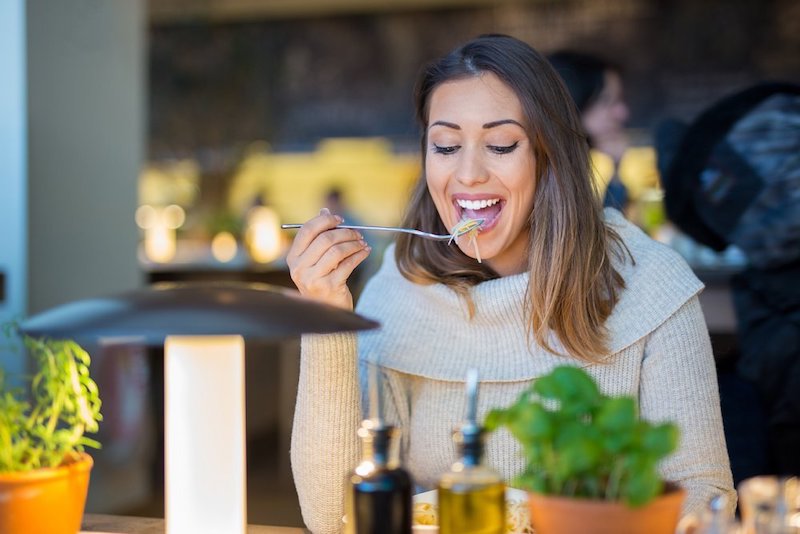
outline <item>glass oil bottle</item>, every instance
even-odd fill
[[[478,383],[477,370],[469,370],[467,381],[467,414],[466,421],[454,434],[459,457],[450,470],[441,476],[438,484],[439,534],[502,534],[506,531],[505,496],[505,485],[499,474],[488,466],[482,463],[483,449],[483,430],[477,423],[477,409]]]
[[[413,483],[409,474],[399,463],[399,430],[384,423],[381,417],[381,395],[377,372],[373,371],[370,375],[370,409],[372,416],[362,422],[358,432],[362,445],[362,457],[360,462],[348,476],[346,484],[346,499],[345,534],[410,534],[412,530],[412,499]]]

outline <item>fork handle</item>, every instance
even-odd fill
[[[441,235],[433,234],[419,230],[413,229],[394,227],[377,226],[355,225],[349,225],[343,224],[336,227],[338,228],[353,229],[360,230],[377,231],[398,232],[411,234],[431,239],[442,240],[450,239],[451,235]],[[297,229],[302,227],[302,224],[281,224],[281,229]]]

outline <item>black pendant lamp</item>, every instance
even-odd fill
[[[378,327],[377,323],[350,312],[304,298],[296,291],[260,284],[227,282],[205,283],[166,283],[110,297],[80,300],[52,308],[23,321],[20,328],[27,335],[74,339],[78,342],[133,343],[165,347],[165,505],[167,534],[191,532],[195,534],[245,534],[246,516],[244,369],[244,340],[276,340],[309,333],[350,332]]]

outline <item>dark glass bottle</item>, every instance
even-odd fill
[[[346,493],[346,524],[345,533],[350,534],[410,534],[412,530],[412,497],[413,483],[407,471],[400,466],[397,440],[399,432],[391,426],[384,426],[379,420],[366,419],[357,433],[362,441],[362,460],[348,476]]]

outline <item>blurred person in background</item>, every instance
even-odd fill
[[[668,217],[684,232],[700,243],[720,252],[733,244],[743,251],[747,263],[744,269],[733,276],[732,287],[740,354],[737,369],[740,376],[755,386],[766,423],[767,465],[760,462],[751,431],[759,428],[756,420],[743,427],[743,419],[760,417],[757,405],[735,410],[730,421],[740,428],[740,435],[728,438],[735,479],[767,472],[785,475],[800,475],[800,86],[786,83],[760,83],[719,100],[688,125],[676,120],[663,121],[655,135]],[[729,395],[748,396],[748,389],[738,385]],[[737,475],[740,454],[745,456],[741,468],[749,471]],[[722,389],[723,413],[725,417],[726,391]]]
[[[622,70],[612,63],[593,55],[567,50],[560,50],[549,55],[548,59],[563,80],[579,111],[584,132],[591,148],[597,181],[604,193],[604,205],[617,208],[630,217],[635,219],[630,210],[643,189],[657,185],[657,176],[654,169],[642,169],[639,165],[630,172],[621,172],[623,158],[630,153],[630,141],[626,128],[630,113],[625,97]]]
[[[326,191],[324,201],[324,205],[332,214],[341,216],[346,224],[359,225],[363,224],[350,210],[345,201],[343,192],[338,186],[333,186]]]

